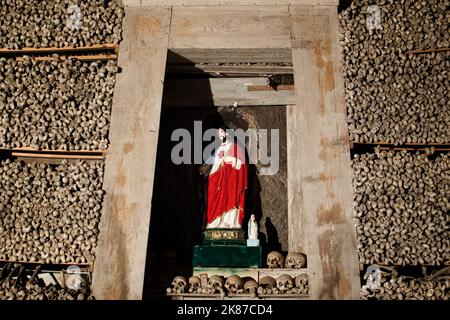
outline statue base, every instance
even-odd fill
[[[204,240],[202,245],[194,246],[193,251],[193,267],[257,267],[262,266],[262,250],[260,246],[247,246],[244,232],[241,228],[233,229],[218,229],[206,229],[204,232]]]
[[[222,229],[216,228],[218,229],[206,229],[204,232],[204,239],[203,243],[209,245],[226,245],[228,244],[233,245],[237,245],[235,244],[241,245],[245,244],[244,231],[241,229]]]
[[[231,244],[221,245],[208,244],[204,245],[193,246],[193,267],[262,267],[262,248],[259,246],[251,247],[244,245]]]
[[[247,239],[247,246],[250,247],[258,247],[260,244],[259,239]]]

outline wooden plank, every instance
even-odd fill
[[[369,266],[372,265],[376,265],[380,267],[387,268],[395,269],[396,268],[403,268],[408,267],[406,268],[415,267],[420,267],[425,268],[430,267],[432,268],[444,266],[450,266],[450,261],[448,261],[441,264],[404,264],[406,265],[399,264],[394,264],[382,262],[377,262],[369,264],[360,264],[360,268],[364,269]]]
[[[429,148],[433,147],[438,148],[450,148],[450,143],[425,143],[427,144],[419,143],[408,143],[400,145],[396,145],[392,143],[384,142],[365,143],[357,142],[350,142],[352,143],[354,147],[361,146],[378,146],[376,145],[384,146],[401,147],[405,147],[416,148],[414,147],[421,148]]]
[[[181,294],[173,293],[167,293],[166,295],[173,298],[175,300],[183,300],[187,298],[196,299],[200,299],[205,300],[203,299],[239,300],[237,299],[248,300],[258,297],[258,298],[271,299],[283,299],[281,300],[288,299],[308,299],[310,295],[306,294],[291,294],[287,293],[283,294],[258,294],[254,295],[248,294],[228,294],[224,296],[219,294],[185,293]]]
[[[248,88],[254,86],[262,86],[267,84],[267,78],[260,77],[254,78],[226,78],[192,79],[175,79],[167,80],[164,90],[164,98],[163,105],[166,107],[184,107],[215,106],[232,106],[235,102],[240,106],[248,105],[252,106],[277,105],[283,105],[290,104],[295,102],[295,93],[293,90],[269,91],[249,91]]]
[[[351,165],[344,95],[343,76],[338,37],[337,11],[335,7],[323,8],[290,6],[294,72],[296,87],[296,106],[288,109],[288,126],[290,139],[288,153],[288,186],[290,197],[295,194],[295,198],[289,201],[289,217],[290,221],[289,240],[289,250],[303,250],[307,253],[310,287],[310,295],[312,299],[359,299],[360,295],[359,266],[357,256],[356,236],[352,213],[352,200]]]
[[[351,142],[350,147],[354,153],[367,152],[368,147],[370,149],[379,147],[380,150],[390,150],[399,151],[403,150],[412,151],[416,151],[429,152],[432,148],[436,152],[443,152],[450,151],[450,143],[432,143],[428,144],[414,143],[408,143],[400,145],[396,145],[391,143],[380,142],[374,143],[365,143]]]
[[[79,52],[86,52],[105,51],[109,51],[113,50],[113,51],[117,52],[119,48],[117,44],[98,44],[96,45],[80,47],[70,47],[72,46],[58,48],[58,47],[33,48],[12,49],[0,48],[0,55],[3,54],[44,54],[48,53],[51,54],[56,53]]]
[[[236,48],[214,49],[190,48],[171,48],[168,53],[168,62],[172,64],[201,63],[248,63],[271,62],[276,62],[291,63],[292,59],[291,48],[265,48],[259,49],[249,48]]]
[[[250,277],[258,281],[258,277],[259,269],[253,268],[222,268],[210,267],[206,268],[194,267],[193,270],[193,274],[194,276],[198,276],[201,274],[207,274],[208,276],[209,277],[213,275],[217,275],[227,277],[231,275],[238,275],[241,277]]]
[[[288,216],[289,225],[288,232],[288,247],[290,251],[297,251],[307,253],[304,246],[305,242],[305,234],[304,213],[302,203],[303,202],[301,185],[300,164],[298,160],[299,152],[298,139],[301,139],[301,131],[298,127],[299,123],[297,114],[300,113],[296,105],[287,105],[286,112],[287,147],[287,162]]]
[[[266,276],[270,276],[276,279],[280,276],[284,274],[290,275],[290,276],[294,278],[299,275],[306,274],[308,274],[308,269],[304,268],[300,269],[271,269],[265,268],[263,269],[259,269],[259,279],[260,279]]]
[[[412,151],[422,151],[422,152],[426,151],[427,148],[421,148],[403,147],[380,147],[380,150],[390,150],[399,151],[403,150]],[[445,152],[450,150],[450,148],[434,148],[434,151],[439,152]]]
[[[40,150],[30,147],[21,147],[19,148],[8,149],[4,148],[0,148],[0,153],[8,155],[6,156],[16,157],[20,160],[23,160],[27,162],[31,162],[36,161],[51,164],[61,164],[62,160],[75,161],[79,160],[94,161],[103,161],[106,156],[106,150],[77,150],[73,151],[67,150],[50,150],[46,149]]]
[[[420,49],[410,50],[405,53],[409,54],[420,54],[424,53],[441,52],[450,51],[450,48],[446,47],[444,48],[438,48],[424,49]]]
[[[12,151],[11,156],[15,157],[30,158],[37,158],[58,159],[70,159],[91,160],[103,160],[105,156],[87,155],[78,155],[58,154],[52,153],[48,154],[42,153],[31,153],[17,152],[13,152]]]
[[[125,0],[124,5],[135,6],[139,5],[142,6],[213,6],[256,6],[277,5],[281,5],[285,6],[290,5],[305,5],[309,6],[320,5],[338,5],[338,0],[275,0],[277,1],[269,0],[139,0]]]
[[[71,159],[63,158],[42,158],[22,157],[17,157],[16,160],[19,161],[23,161],[27,163],[42,163],[52,165],[60,165],[64,162],[63,161],[68,163],[71,164],[75,164],[79,161],[81,160],[87,162],[103,163],[104,159],[99,160],[95,159],[83,159],[75,158]]]
[[[276,91],[289,90],[293,90],[295,89],[294,85],[279,85],[275,88],[269,85],[257,85],[253,86],[248,86],[247,89],[249,91]]]
[[[15,152],[26,152],[45,153],[75,155],[100,155],[105,156],[107,152],[106,150],[61,150],[39,149],[32,147],[19,147],[17,148],[0,148],[0,152],[4,151]]]
[[[32,57],[32,60],[37,61],[53,61],[57,59],[65,60],[66,59],[77,59],[82,61],[86,61],[107,60],[117,60],[117,55],[115,54],[99,54],[95,55],[79,55],[59,56],[58,58],[53,56],[46,56]],[[21,56],[16,58],[17,61],[23,61],[25,57]]]
[[[140,6],[141,4],[141,0],[122,0],[123,5],[126,6]]]
[[[285,268],[281,269],[257,268],[213,268],[211,267],[207,268],[203,268],[197,267],[193,269],[193,275],[198,276],[201,274],[207,274],[209,277],[213,275],[218,275],[226,277],[230,276],[235,274],[241,277],[251,277],[257,281],[266,276],[270,276],[276,279],[279,275],[287,274],[294,278],[299,275],[308,273],[308,269],[304,268],[300,269],[289,269]]]
[[[253,49],[278,48],[290,48],[289,12],[287,6],[273,6],[251,7],[229,6],[215,7],[202,6],[198,7],[174,7],[173,11],[169,47],[171,49],[236,49],[240,48]]]
[[[213,297],[218,298],[222,297],[222,295],[217,293],[213,294],[194,293],[185,293],[181,294],[175,293],[168,293],[165,295],[175,297],[187,297],[206,298],[211,298]]]
[[[310,295],[306,294],[290,294],[286,293],[284,294],[259,294],[258,297],[264,298],[268,298],[268,299],[272,298],[289,299],[308,299]]]
[[[200,300],[198,299],[205,300],[253,300],[257,301],[266,300],[292,300],[309,299],[309,297],[308,296],[302,297],[297,297],[289,295],[285,294],[287,295],[276,296],[272,295],[267,295],[263,297],[260,296],[251,298],[244,296],[242,297],[238,296],[226,297],[228,296],[221,297],[220,295],[218,296],[203,295],[199,296],[193,296],[185,295],[183,296],[179,295],[175,295],[171,296],[172,301],[173,300]]]
[[[156,156],[160,114],[165,70],[171,9],[165,8],[134,8],[126,7],[123,23],[123,40],[118,62],[123,71],[116,76],[110,131],[110,146],[105,164],[104,186],[105,194],[101,219],[99,227],[100,231],[96,252],[96,256],[92,287],[95,297],[99,299],[141,299],[143,290],[150,219],[153,184]]]
[[[271,66],[249,65],[209,65],[199,64],[191,65],[171,64],[166,67],[168,72],[178,73],[197,74],[201,73],[220,74],[244,74],[263,75],[286,74],[293,74],[293,68],[290,66]]]
[[[89,270],[93,270],[93,262],[83,263],[68,262],[64,263],[53,263],[49,264],[42,261],[35,261],[35,262],[19,260],[19,261],[12,260],[8,260],[0,259],[0,264],[5,264],[9,263],[14,264],[18,264],[42,266],[51,266],[55,267],[62,266],[74,266],[85,267]]]

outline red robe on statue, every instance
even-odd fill
[[[222,145],[217,152],[212,170],[208,178],[207,199],[207,228],[238,228],[242,226],[244,216],[245,194],[247,187],[247,181],[248,165],[245,160],[245,154],[242,148],[238,144],[229,142]]]

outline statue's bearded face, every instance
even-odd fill
[[[218,130],[218,134],[221,140],[224,141],[226,140],[226,131],[224,129],[220,128]]]

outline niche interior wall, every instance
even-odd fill
[[[288,236],[287,201],[286,123],[286,106],[243,106],[236,109],[225,107],[162,108],[152,203],[147,261],[148,269],[145,276],[144,297],[156,297],[165,295],[167,285],[177,275],[182,274],[187,277],[192,275],[192,246],[201,244],[202,240],[201,234],[203,221],[205,182],[199,171],[199,165],[193,164],[176,165],[172,163],[171,156],[172,148],[180,142],[171,140],[172,131],[180,128],[188,130],[194,139],[194,121],[202,121],[203,131],[208,128],[208,120],[216,116],[221,117],[225,124],[231,123],[239,129],[279,129],[279,169],[275,175],[261,175],[261,163],[250,164],[248,177],[249,185],[246,199],[244,227],[247,223],[249,214],[254,213],[260,226],[259,237],[266,251],[277,250],[288,251]],[[270,142],[270,132],[267,138]]]

